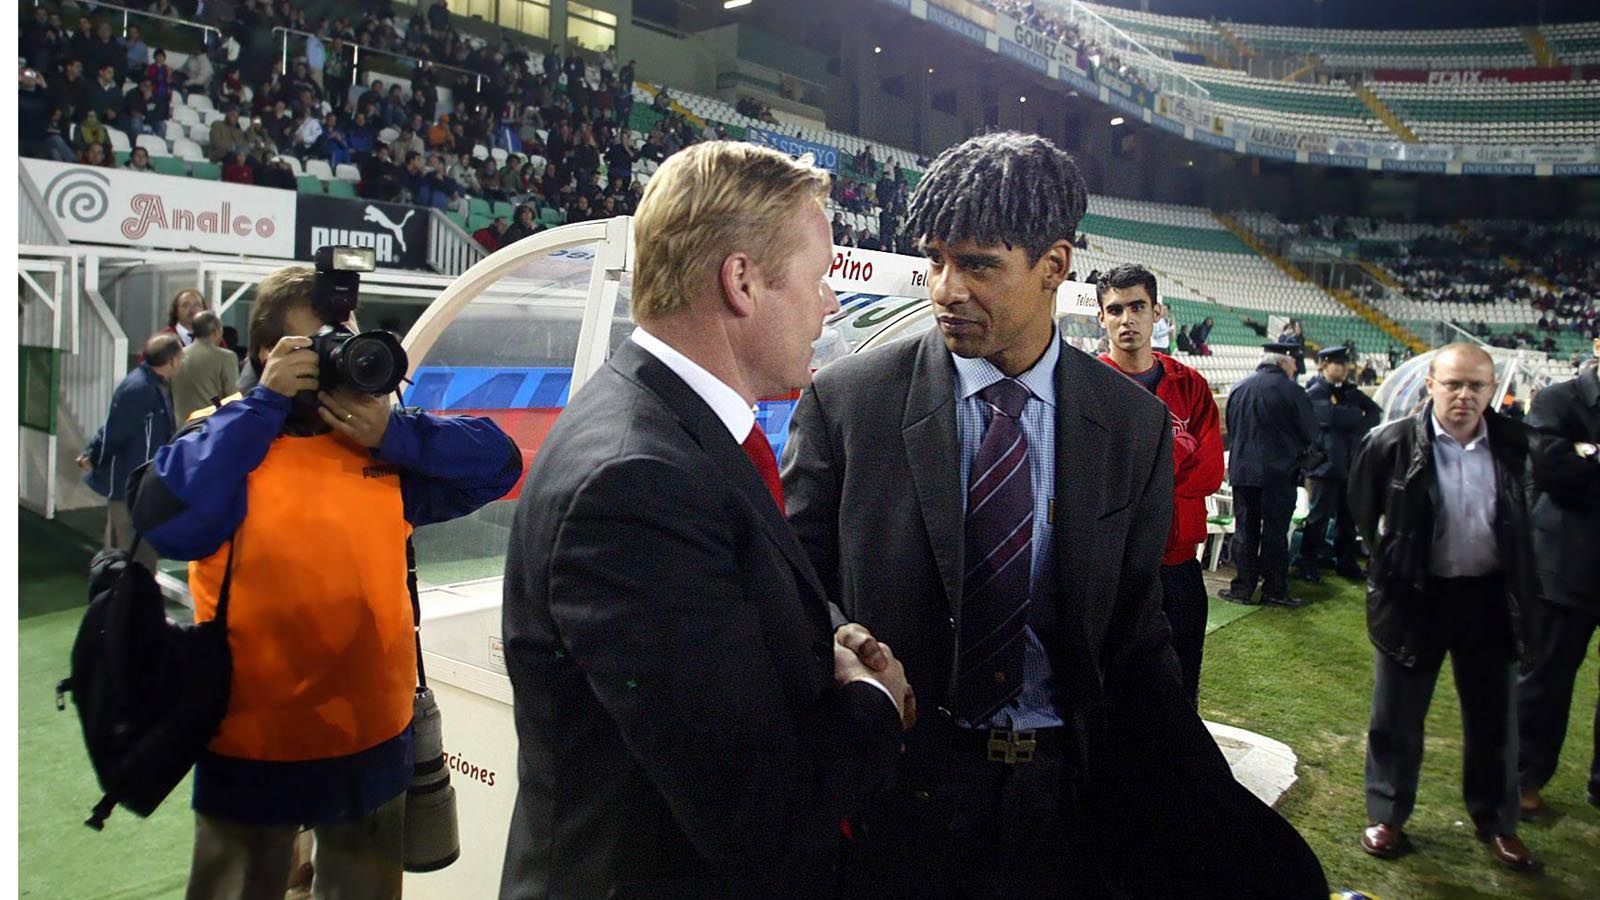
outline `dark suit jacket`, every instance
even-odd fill
[[[1551,385],[1538,393],[1525,423],[1532,429],[1532,469],[1536,499],[1532,511],[1534,556],[1546,600],[1600,616],[1600,539],[1600,459],[1579,457],[1574,448],[1577,442],[1600,443],[1600,379],[1592,366],[1574,379]]]
[[[1182,691],[1161,599],[1160,565],[1171,516],[1173,486],[1170,417],[1162,403],[1129,378],[1065,345],[1057,369],[1055,536],[1057,628],[1042,636],[1058,681],[1058,704],[1072,736],[1071,785],[1061,796],[1083,798],[1089,815],[1068,817],[1105,824],[1108,877],[1139,896],[1325,898],[1328,890],[1314,857],[1290,827],[1241,787]],[[919,725],[909,733],[897,791],[924,772],[953,701],[962,599],[963,517],[953,362],[938,333],[838,361],[821,370],[798,404],[782,469],[791,522],[844,616],[864,624],[902,659],[918,696]]]
[[[1311,401],[1304,390],[1275,365],[1262,365],[1251,375],[1237,382],[1229,391],[1226,408],[1227,437],[1230,450],[1228,466],[1229,482],[1235,486],[1258,487],[1290,480],[1305,450],[1317,442],[1320,430]]]
[[[893,703],[872,685],[834,686],[831,626],[825,597],[810,564],[749,460],[711,409],[671,370],[630,341],[584,386],[553,427],[528,475],[514,518],[504,586],[503,628],[519,738],[519,785],[501,890],[503,898],[710,897],[827,896],[841,819],[891,778],[901,732]]]

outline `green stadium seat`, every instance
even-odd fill
[[[463,215],[456,212],[448,211],[444,213],[447,219],[465,230],[469,230],[467,222],[467,218]]]
[[[325,182],[326,192],[329,196],[351,199],[357,199],[358,197],[354,185],[346,181],[336,180]]]
[[[469,215],[489,215],[492,209],[491,204],[486,200],[472,196],[469,200]]]
[[[116,163],[118,167],[124,167],[131,156],[131,151],[116,150],[113,155]]]
[[[153,170],[160,174],[184,177],[188,175],[188,164],[181,160],[174,157],[158,157],[151,157],[151,165]]]
[[[492,206],[492,216],[505,216],[508,220],[513,218],[515,213],[515,206],[509,202],[503,201],[495,201]]]
[[[323,182],[315,176],[305,175],[297,176],[297,191],[301,193],[324,194]]]
[[[220,180],[221,176],[221,167],[218,163],[204,162],[194,162],[191,168],[191,176],[197,178],[208,180]]]
[[[539,221],[548,226],[556,226],[564,223],[565,219],[565,213],[557,209],[547,207],[540,210]]]
[[[475,232],[492,224],[493,217],[486,215],[472,215],[468,219],[463,227],[470,232]]]

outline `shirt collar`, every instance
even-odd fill
[[[1033,397],[1053,408],[1056,403],[1054,374],[1060,355],[1061,342],[1058,330],[1053,327],[1051,339],[1043,355],[1031,368],[1017,377],[1018,381],[1028,388]],[[1006,377],[999,369],[986,359],[978,358],[970,359],[951,354],[957,371],[957,398],[964,400],[971,398],[982,390]]]
[[[1466,451],[1474,450],[1487,436],[1487,417],[1481,417],[1478,427],[1471,439],[1464,444],[1460,443],[1442,427],[1435,413],[1430,413],[1429,418],[1435,439],[1445,441]]]
[[[664,364],[687,384],[712,410],[730,433],[736,443],[743,444],[756,423],[755,408],[745,403],[740,394],[691,359],[640,327],[636,327],[630,337],[632,341]]]

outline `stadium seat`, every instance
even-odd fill
[[[463,227],[470,232],[475,232],[492,224],[493,220],[491,216],[483,215],[472,215]]]
[[[324,182],[326,193],[330,196],[352,199],[358,198],[354,185],[348,181],[336,179],[332,179]]]
[[[490,154],[498,166],[503,166],[506,162],[509,156],[509,152],[502,148],[496,147],[490,149]]]
[[[221,179],[221,166],[215,163],[202,161],[193,163],[191,167],[191,176],[196,178],[215,181]]]
[[[286,163],[293,172],[298,176],[303,174],[303,168],[299,159],[289,155],[279,155],[276,159],[280,162]]]
[[[172,146],[173,154],[182,160],[191,161],[204,161],[207,155],[199,144],[181,136],[174,141]]]
[[[444,215],[448,220],[464,230],[471,231],[476,229],[469,228],[468,222],[465,216],[459,213],[446,211]]]
[[[515,206],[509,202],[501,201],[495,201],[492,206],[492,215],[497,217],[502,216],[511,219],[515,213]]]
[[[353,184],[360,182],[362,176],[358,167],[352,164],[346,163],[341,163],[334,169],[334,177],[339,180],[349,182]]]
[[[297,190],[300,193],[317,194],[324,194],[323,182],[315,176],[305,175],[299,175],[296,180]]]
[[[305,174],[315,176],[324,180],[333,180],[333,171],[328,161],[320,159],[307,159],[304,164],[304,170]]]
[[[155,135],[143,134],[138,136],[135,142],[137,146],[144,147],[152,158],[159,156],[167,156],[171,155],[165,140]],[[112,147],[115,149],[115,142]]]
[[[188,166],[183,160],[169,156],[151,156],[151,169],[160,174],[184,177],[188,175]]]
[[[171,142],[184,137],[184,125],[174,120],[168,120],[162,124],[161,134],[167,141]]]
[[[396,140],[401,132],[392,126],[388,126],[379,131],[377,137],[379,142],[387,144]]]
[[[492,214],[492,206],[488,201],[472,196],[469,200],[469,215],[474,217],[479,216],[488,216]]]
[[[118,129],[108,126],[106,128],[109,140],[114,151],[125,152],[131,151],[131,144],[126,133]]]
[[[214,110],[215,108],[209,96],[202,94],[193,94],[189,96],[187,103],[191,108],[198,110]]]
[[[125,166],[132,153],[126,150],[114,150],[113,156],[119,168]]]

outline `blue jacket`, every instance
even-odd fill
[[[1310,380],[1305,389],[1320,427],[1318,445],[1327,458],[1323,464],[1306,472],[1306,477],[1345,480],[1348,476],[1350,462],[1359,444],[1368,431],[1382,423],[1382,413],[1376,403],[1350,380],[1336,387],[1319,373]]]
[[[130,372],[115,390],[105,422],[85,448],[84,453],[93,466],[83,479],[95,492],[113,501],[122,501],[126,498],[129,474],[156,455],[158,449],[172,439],[175,430],[174,409],[160,378],[147,363],[142,363]]]
[[[146,476],[134,514],[135,524],[164,558],[194,560],[211,555],[227,540],[247,514],[245,479],[264,459],[291,411],[292,400],[259,385],[239,400],[222,406],[198,427],[189,429],[154,455],[153,478]],[[416,527],[463,516],[509,492],[522,473],[521,456],[514,443],[492,420],[482,417],[443,417],[395,408],[380,447],[373,453],[375,460],[400,467],[405,519]]]
[[[241,399],[226,404],[161,448],[138,484],[130,507],[135,526],[165,558],[192,560],[213,555],[247,516],[248,477],[264,460],[292,410],[292,400],[259,385]],[[411,733],[409,728],[396,737],[354,755],[296,762],[265,762],[205,754],[196,767],[194,805],[198,811],[258,824],[329,822],[369,813],[402,792],[411,776]],[[521,456],[511,439],[490,419],[479,417],[440,417],[395,408],[379,448],[372,452],[375,461],[399,468],[404,518],[416,527],[465,515],[509,492],[522,472]],[[315,584],[314,573],[307,573],[301,584]],[[342,548],[325,548],[336,559]]]
[[[1290,481],[1303,452],[1317,441],[1319,429],[1311,403],[1305,392],[1276,365],[1263,364],[1251,375],[1235,383],[1228,395],[1226,419],[1230,449],[1228,464],[1229,483],[1235,486],[1260,487]]]

